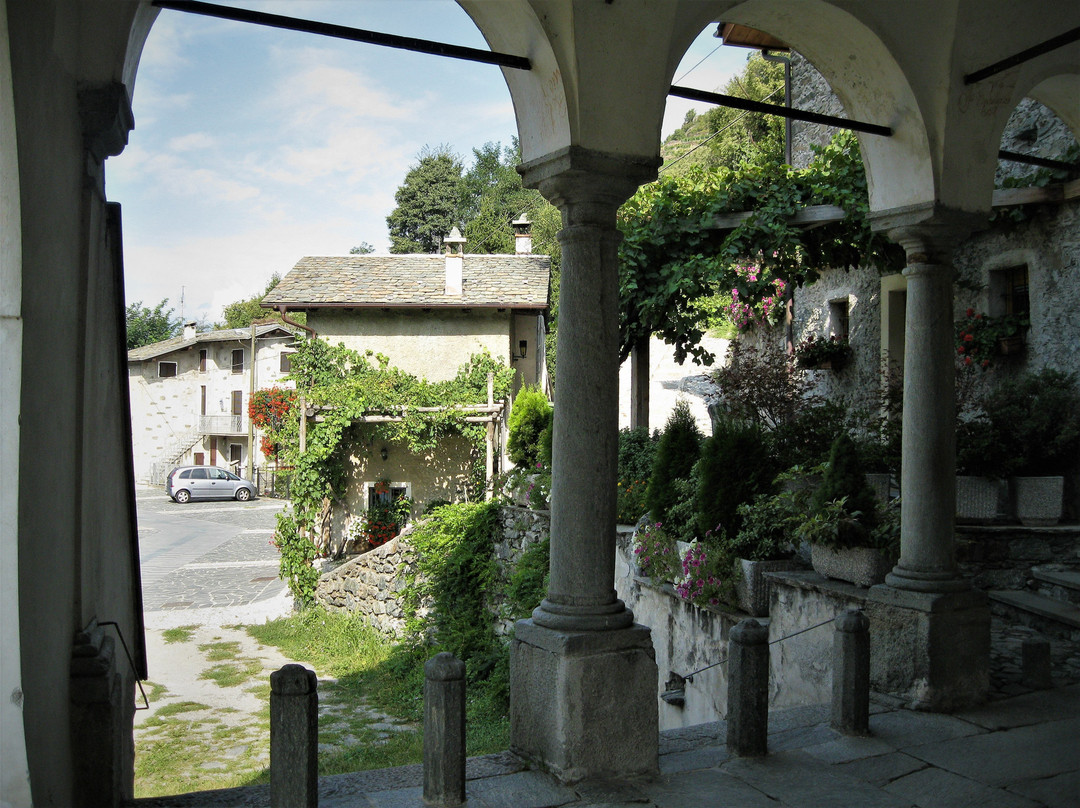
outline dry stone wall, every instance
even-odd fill
[[[316,590],[316,601],[330,611],[347,612],[362,615],[369,624],[389,637],[399,637],[404,633],[405,617],[401,599],[406,579],[412,571],[416,557],[409,540],[412,529],[410,525],[398,537],[381,546],[355,557],[322,576]],[[493,550],[499,565],[501,581],[505,584],[525,550],[547,538],[550,531],[550,514],[546,511],[534,511],[521,507],[505,506],[499,510],[500,536]],[[513,623],[499,599],[492,605],[497,618],[496,632],[505,635],[512,627]]]

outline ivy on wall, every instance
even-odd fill
[[[320,552],[310,538],[325,499],[340,500],[344,497],[349,453],[356,426],[360,424],[385,440],[405,442],[411,451],[419,454],[434,449],[446,435],[461,434],[473,444],[474,470],[484,461],[485,424],[465,422],[466,406],[487,402],[487,376],[494,376],[494,401],[506,400],[510,393],[514,370],[486,352],[472,356],[450,381],[429,382],[390,365],[387,357],[369,351],[365,354],[317,339],[303,341],[292,358],[292,377],[307,406],[318,408],[321,419],[307,422],[305,451],[300,451],[298,418],[283,426],[277,434],[285,461],[294,467],[291,513],[279,515],[275,543],[281,553],[281,577],[288,582],[295,597],[303,603],[311,602],[318,576],[311,563]],[[393,415],[395,420],[364,424],[364,417],[374,414]]]
[[[816,156],[806,169],[794,169],[780,162],[741,165],[734,169],[694,170],[680,177],[667,176],[642,188],[620,209],[619,225],[625,237],[620,247],[621,358],[625,359],[637,342],[655,333],[674,346],[676,360],[681,362],[690,354],[698,363],[711,364],[713,357],[700,343],[705,327],[703,310],[691,304],[720,290],[730,293],[742,305],[750,308],[742,325],[773,321],[782,316],[783,306],[764,303],[776,299],[778,289],[814,282],[823,268],[893,265],[899,249],[869,228],[867,184],[856,137],[848,132],[837,134],[828,146],[815,150]],[[814,205],[836,205],[847,213],[844,219],[807,230],[789,221],[797,211]],[[716,220],[720,215],[746,211],[753,213],[730,231],[717,229]]]

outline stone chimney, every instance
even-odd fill
[[[463,282],[463,250],[466,240],[460,233],[455,226],[448,235],[442,239],[445,250],[445,295],[461,297]]]
[[[515,234],[515,254],[520,255],[527,255],[532,253],[531,223],[526,217],[523,212],[518,219],[512,222],[512,226]]]
[[[196,322],[192,321],[183,323],[183,340],[195,339],[197,332],[197,327]]]

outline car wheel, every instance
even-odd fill
[[[239,501],[244,502],[250,500],[251,496],[251,490],[245,487],[242,487],[236,491],[235,498]]]
[[[180,489],[174,494],[174,498],[177,503],[181,504],[185,504],[189,501],[191,497],[190,492],[184,489]]]

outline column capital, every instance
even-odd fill
[[[84,146],[96,162],[103,162],[107,157],[119,155],[127,145],[129,132],[134,128],[134,119],[126,86],[119,81],[100,84],[81,84],[78,90],[78,103],[83,132]]]
[[[958,244],[974,232],[986,226],[987,220],[985,214],[969,212],[946,207],[936,203],[924,203],[870,213],[869,218],[873,230],[886,233],[891,240],[901,245],[905,250],[908,264],[938,265],[951,263],[951,254]]]
[[[647,158],[596,151],[577,146],[570,146],[519,166],[518,170],[526,187],[537,188],[545,198],[562,210],[566,227],[581,224],[613,227],[615,213],[620,205],[633,194],[641,184],[655,179],[662,160],[658,157]]]

